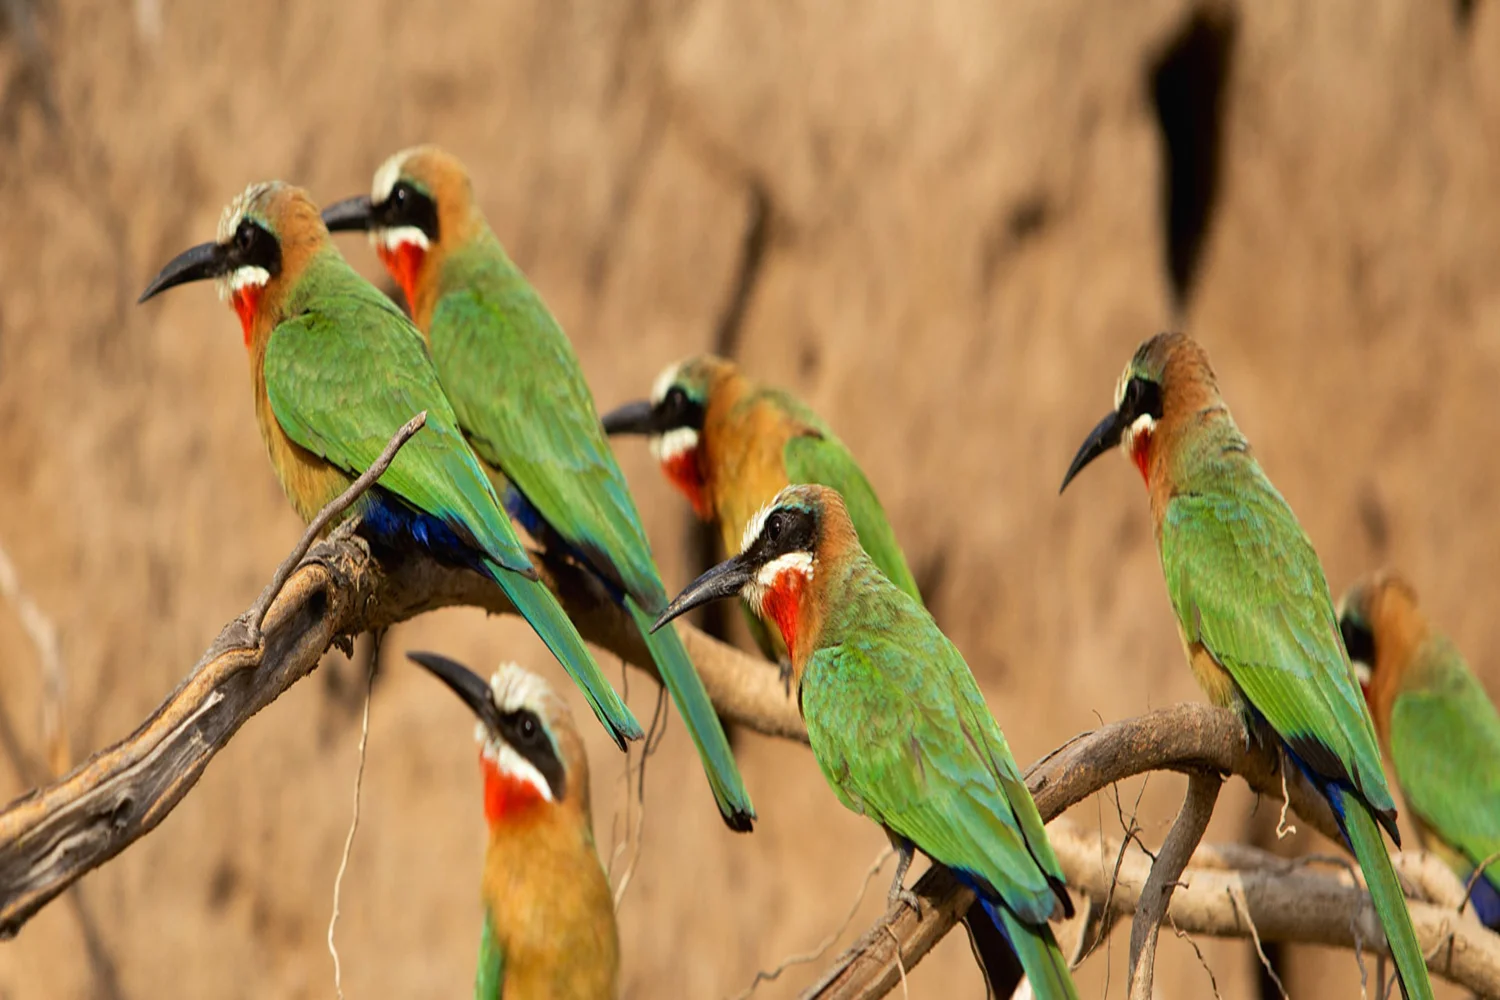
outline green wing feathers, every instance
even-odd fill
[[[431,328],[432,355],[459,422],[482,459],[504,472],[555,531],[583,554],[598,572],[631,594],[647,609],[659,613],[667,601],[633,500],[605,436],[583,373],[567,337],[519,272],[498,273],[492,268],[470,277],[485,283],[445,292],[434,313]]]
[[[1422,950],[1417,940],[1403,893],[1375,816],[1358,797],[1335,789],[1342,803],[1334,802],[1335,813],[1342,813],[1343,828],[1363,874],[1379,920],[1385,932],[1406,996],[1411,1000],[1431,1000],[1433,995]]]
[[[862,547],[882,573],[898,588],[918,602],[922,599],[916,583],[876,494],[849,451],[808,411],[798,405],[798,418],[812,426],[812,432],[793,437],[786,443],[783,454],[789,479],[791,483],[813,483],[834,488],[843,498]]]
[[[475,986],[475,1000],[502,1000],[504,985],[504,957],[503,952],[495,937],[493,921],[487,909],[482,930]]]
[[[1373,726],[1342,647],[1332,599],[1315,552],[1280,495],[1261,476],[1258,488],[1239,489],[1234,497],[1218,494],[1180,495],[1169,502],[1161,530],[1160,552],[1169,595],[1186,641],[1201,643],[1230,674],[1242,695],[1308,765],[1327,778],[1349,782],[1378,812],[1393,814],[1394,802],[1383,772]]]
[[[1463,857],[1470,869],[1500,851],[1500,766],[1500,716],[1479,683],[1459,661],[1440,672],[1420,690],[1406,690],[1397,695],[1392,708],[1390,727],[1391,756],[1402,793],[1413,812],[1452,850]],[[1492,864],[1483,877],[1500,890],[1500,869]],[[1450,648],[1442,652],[1458,657]]]
[[[428,412],[427,425],[400,450],[379,484],[418,510],[441,518],[462,537],[470,539],[497,564],[513,572],[535,572],[484,474],[465,442],[415,331],[384,297],[350,271],[345,281],[336,273],[325,280],[315,308],[308,308],[276,327],[271,336],[263,363],[267,393],[275,419],[291,440],[354,477],[373,464],[396,431],[420,411]]]
[[[755,813],[717,714],[674,626],[665,627],[653,634],[651,628],[655,616],[628,597],[625,604],[645,641],[671,698],[683,719],[700,757],[720,811],[731,828],[748,832]]]

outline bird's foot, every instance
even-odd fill
[[[920,898],[911,890],[897,885],[892,887],[888,895],[888,906],[903,904],[911,908],[913,914],[920,918]]]

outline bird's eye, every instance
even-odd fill
[[[520,737],[523,742],[530,743],[534,741],[537,735],[538,729],[537,724],[534,718],[528,714],[523,716],[520,721],[518,729]]]
[[[774,543],[778,541],[784,529],[786,517],[781,511],[774,511],[767,519],[764,529],[764,535],[767,541]]]
[[[665,395],[663,403],[668,412],[679,413],[687,407],[687,399],[684,390],[679,386],[672,386]]]
[[[404,206],[409,199],[410,193],[410,187],[404,182],[399,182],[394,187],[389,198],[393,206],[399,207]]]
[[[234,243],[240,251],[248,253],[252,248],[256,238],[256,227],[254,223],[247,219],[242,221],[238,224],[234,237]]]

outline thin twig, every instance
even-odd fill
[[[1297,833],[1297,826],[1287,823],[1287,814],[1290,802],[1287,790],[1286,779],[1286,768],[1284,763],[1281,770],[1282,783],[1282,804],[1275,833],[1279,841],[1287,836]]]
[[[897,964],[900,975],[900,982],[904,1000],[909,1000],[909,992],[905,965],[901,955],[901,942],[889,925],[885,925],[884,930],[892,939],[895,944],[894,960]]]
[[[614,906],[617,912],[630,884],[642,851],[642,837],[645,814],[644,787],[646,763],[660,745],[660,740],[652,740],[659,727],[664,730],[667,713],[665,707],[666,688],[659,685],[656,705],[646,737],[642,742],[642,748],[637,770],[636,815],[636,826],[633,838],[634,852],[622,874],[614,895]],[[629,792],[629,768],[627,760],[627,796]],[[627,840],[631,839],[627,827]]]
[[[383,633],[378,631],[371,635],[374,646],[370,660],[363,710],[361,732],[358,748],[358,760],[353,792],[353,810],[333,888],[333,905],[327,932],[327,946],[333,961],[336,994],[342,1000],[344,996],[341,983],[341,961],[335,942],[335,930],[340,914],[341,885],[350,859],[353,843],[359,823],[362,783],[365,766],[375,668],[379,655],[379,648]]]
[[[1243,889],[1233,885],[1227,893],[1237,914],[1242,914],[1260,963],[1275,984],[1283,1000],[1290,1000],[1282,980],[1265,953],[1256,924],[1249,911],[1248,903],[1243,902]]]
[[[887,845],[867,870],[857,894],[847,913],[836,929],[829,933],[813,951],[790,956],[769,971],[758,970],[751,984],[733,1000],[748,1000],[762,982],[774,981],[786,970],[796,965],[806,964],[820,959],[827,951],[845,932],[862,904],[872,880],[894,853],[894,848]]]
[[[1180,811],[1152,864],[1133,922],[1130,946],[1130,1000],[1149,1000],[1153,996],[1154,960],[1161,922],[1167,911],[1174,889],[1211,820],[1222,782],[1216,773],[1196,772],[1189,775],[1187,791]]]
[[[1486,869],[1500,860],[1500,852],[1496,852],[1484,859],[1474,870],[1465,882],[1463,898],[1458,907],[1458,912],[1460,916],[1465,912],[1475,886],[1479,879],[1483,877]]]
[[[1210,979],[1211,991],[1216,1000],[1222,1000],[1214,972],[1196,941],[1193,937],[1180,929],[1169,914],[1167,919],[1176,937],[1186,942],[1193,950],[1200,964]]]
[[[19,575],[4,548],[0,545],[0,595],[14,606],[21,625],[36,650],[43,683],[41,706],[41,743],[52,778],[59,777],[68,770],[70,756],[64,715],[66,676],[60,649],[59,633],[55,624],[26,593],[20,585]]]
[[[389,441],[374,463],[363,473],[340,495],[322,509],[309,524],[301,539],[278,567],[269,584],[248,612],[248,626],[251,643],[258,645],[262,638],[261,629],[266,613],[312,545],[331,522],[340,516],[386,472],[399,450],[426,424],[427,411],[423,410],[401,427]]]

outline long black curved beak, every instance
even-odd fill
[[[621,434],[640,434],[645,435],[662,433],[669,428],[659,426],[660,418],[651,402],[643,400],[625,404],[606,414],[601,418],[606,433],[610,435]]]
[[[465,702],[490,732],[498,734],[501,730],[500,708],[495,704],[489,684],[462,664],[435,653],[407,651],[407,658],[425,668],[442,681]]]
[[[322,218],[329,231],[364,231],[369,228],[373,219],[373,205],[369,196],[363,195],[344,199],[325,208],[322,212]]]
[[[1059,489],[1061,494],[1079,472],[1097,457],[1118,445],[1123,435],[1124,423],[1119,412],[1115,411],[1106,416],[1092,431],[1076,453]]]
[[[217,243],[209,242],[192,247],[171,260],[150,283],[138,299],[137,304],[141,304],[168,288],[187,283],[217,277],[226,272],[228,266],[226,261],[224,248]]]
[[[653,633],[675,618],[701,605],[717,600],[736,596],[753,577],[755,569],[742,555],[737,555],[705,572],[686,588],[667,607],[651,627]]]

